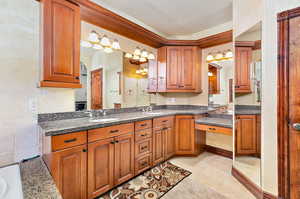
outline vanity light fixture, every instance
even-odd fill
[[[135,52],[134,50],[134,55],[138,56],[141,55],[141,51],[139,47],[136,47]]]
[[[154,60],[155,58],[154,54],[153,53],[149,53],[147,58],[150,60]]]
[[[126,52],[125,57],[130,59],[134,57],[133,56],[131,53],[127,53]]]
[[[99,41],[99,35],[96,31],[92,31],[89,35],[88,37],[88,41],[90,41],[92,43],[98,43]]]
[[[101,39],[100,44],[106,47],[108,46],[112,46],[111,45],[110,41],[106,35],[104,35]]]
[[[232,50],[229,49],[227,50],[226,51],[222,53],[223,52],[219,51],[217,53],[216,52],[214,57],[213,53],[209,53],[206,58],[207,63],[211,63],[227,60],[232,60],[233,56],[233,54]]]
[[[120,45],[118,41],[118,40],[115,39],[112,44],[112,48],[116,50],[120,50]]]

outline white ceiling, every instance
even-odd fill
[[[232,20],[232,0],[91,0],[96,3],[140,25],[145,25],[145,27],[157,33],[161,33],[163,35],[186,35],[195,33],[223,24]]]

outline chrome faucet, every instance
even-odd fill
[[[153,110],[152,106],[150,106],[152,105],[148,106],[142,109],[143,112],[152,112]]]
[[[100,111],[104,117],[105,116],[106,116],[107,113],[106,112],[104,109],[101,109]]]
[[[84,112],[87,113],[90,118],[93,118],[94,116],[93,111],[91,110]]]

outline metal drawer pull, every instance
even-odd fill
[[[142,149],[141,150],[147,149],[149,147],[145,146],[140,148]]]
[[[147,135],[146,134],[142,134],[139,136],[143,137]]]
[[[168,122],[168,120],[164,120],[162,121],[163,123]]]
[[[77,138],[72,138],[74,139],[65,140],[64,143],[69,143],[77,141]]]
[[[141,124],[140,126],[142,127],[147,126],[146,122],[145,124]]]
[[[209,130],[216,130],[216,128],[209,128]]]
[[[119,130],[111,130],[110,133],[115,133],[119,132]]]
[[[293,126],[294,129],[298,131],[300,131],[300,123],[294,123]]]
[[[142,164],[141,162],[141,166],[145,166],[149,163],[146,162],[143,162]]]

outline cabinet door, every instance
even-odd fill
[[[166,88],[167,70],[167,47],[162,47],[158,49],[157,60],[158,58],[157,67],[157,77],[158,75],[157,84],[157,91],[160,92],[166,92]]]
[[[163,132],[162,128],[157,128],[153,130],[153,164],[155,165],[163,161],[164,159],[164,130]]]
[[[179,89],[188,90],[192,90],[196,89],[196,84],[197,70],[198,64],[196,59],[197,47],[181,47],[181,62],[182,60],[181,66],[179,72],[180,75],[179,80],[179,86],[178,84]]]
[[[164,157],[165,159],[169,159],[171,157],[175,154],[175,133],[172,127],[168,128],[167,127],[164,131],[164,145],[165,143]]]
[[[80,8],[76,5],[65,0],[44,0],[43,3],[43,40],[43,63],[44,67],[43,70],[44,78],[43,80],[47,82],[55,82],[80,84],[79,76],[80,72],[80,23],[81,25],[80,16]]]
[[[148,69],[148,92],[156,92],[157,90],[158,83],[157,78],[157,61],[155,60],[149,60]]]
[[[187,115],[183,115],[181,116],[176,116],[176,154],[189,155],[194,154],[196,153],[195,144],[196,140],[195,139],[195,127],[194,120],[193,116]]]
[[[114,142],[113,138],[109,138],[92,143],[88,144],[88,198],[94,198],[111,189],[114,185],[113,177],[114,173],[113,171],[114,167]]]
[[[86,187],[87,183],[86,178],[87,166],[87,159],[86,144],[81,146],[75,147],[55,152],[52,154],[53,156],[51,167],[51,171],[52,175],[61,194],[64,199],[86,199]]]
[[[247,155],[256,154],[257,150],[257,146],[256,127],[256,119],[255,115],[239,115],[237,116],[236,117],[236,154],[239,155]]]
[[[235,63],[235,92],[238,93],[251,93],[250,76],[250,67],[252,59],[252,48],[250,47],[236,47],[235,54],[236,54]]]
[[[121,184],[122,183],[128,180],[134,176],[134,133],[130,133],[123,135],[115,138],[115,174],[114,172],[115,180],[115,185]]]
[[[179,82],[181,77],[181,73],[182,59],[181,47],[168,47],[167,50],[167,89],[178,89],[179,87]]]

